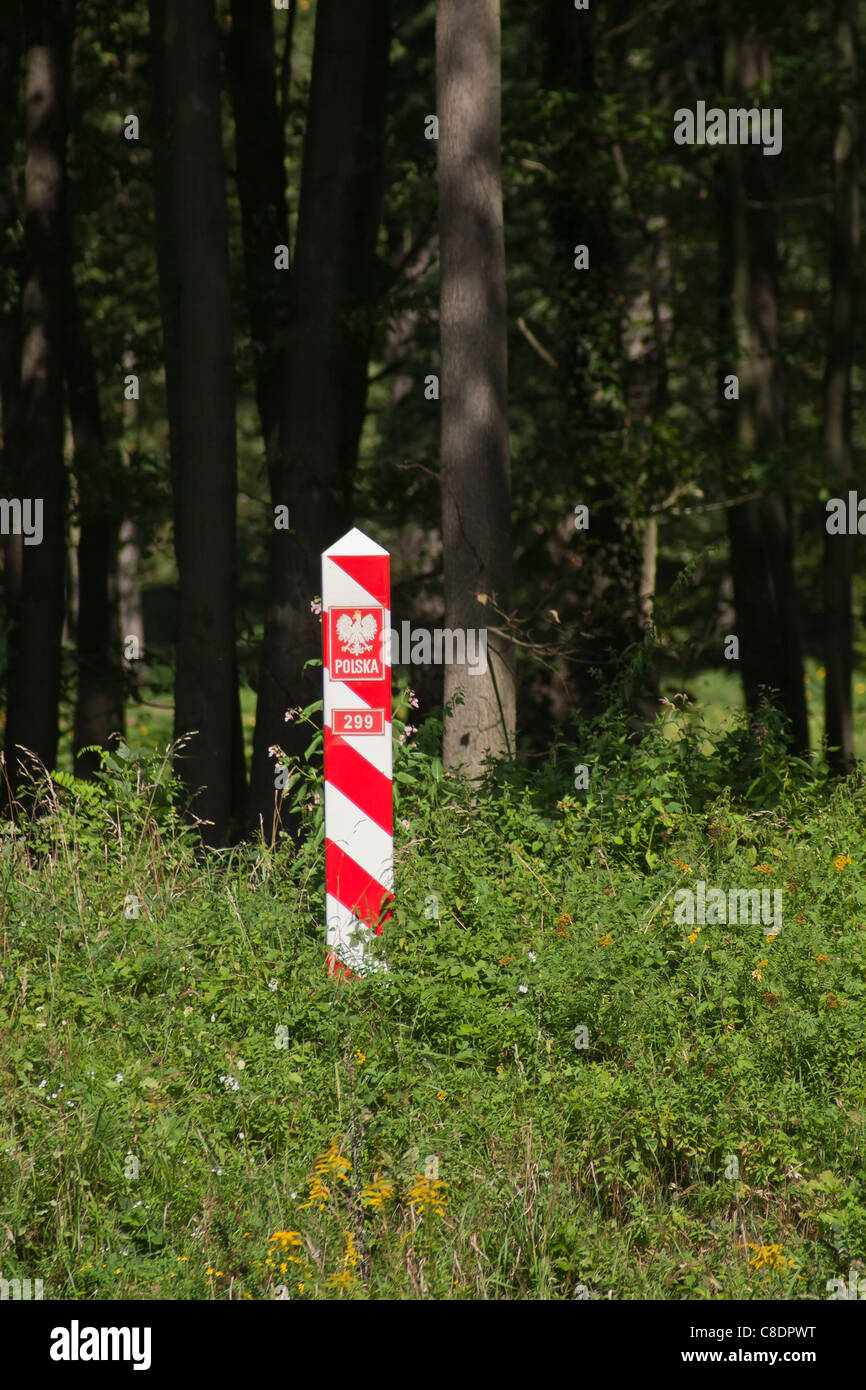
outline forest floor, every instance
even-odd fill
[[[771,724],[759,739],[734,717],[692,733],[677,710],[636,746],[613,716],[575,747],[562,744],[541,774],[500,767],[477,800],[423,746],[396,746],[396,902],[379,942],[388,967],[351,982],[327,976],[324,963],[322,828],[314,757],[301,781],[309,833],[302,848],[251,846],[202,854],[180,815],[164,756],[121,749],[97,786],[66,779],[45,794],[39,819],[4,832],[0,849],[0,1276],[43,1279],[46,1298],[403,1298],[826,1299],[829,1279],[866,1271],[866,832],[862,775],[834,784],[780,750]],[[779,921],[700,921],[699,883],[725,891],[765,889],[782,904]],[[590,790],[573,790],[575,763],[591,766]]]

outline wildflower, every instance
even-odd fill
[[[322,611],[322,604],[320,596],[316,596],[310,603],[310,612],[315,615],[321,615]]]
[[[278,1244],[281,1250],[284,1251],[290,1247],[300,1247],[302,1244],[302,1238],[299,1232],[295,1231],[287,1231],[281,1230],[274,1233],[269,1239],[269,1244]]]
[[[834,861],[835,867],[837,871],[842,871],[846,866],[852,862],[851,858],[843,854],[839,854]]]
[[[124,1073],[118,1072],[115,1077],[115,1082],[119,1084],[123,1082],[124,1078]]]
[[[351,1271],[347,1270],[330,1275],[326,1281],[329,1286],[335,1288],[350,1288],[353,1282],[353,1277]]]
[[[845,1001],[839,998],[833,991],[829,991],[826,998],[828,1008],[836,1009],[844,1005]]]
[[[751,978],[755,979],[757,982],[761,982],[763,968],[767,966],[769,962],[767,959],[758,962],[755,969],[751,973]]]
[[[322,1182],[320,1177],[317,1175],[308,1180],[309,1195],[307,1201],[301,1204],[301,1210],[314,1206],[318,1203],[318,1210],[323,1211],[330,1197],[330,1191]]]
[[[768,873],[772,871],[772,866],[765,864],[757,864],[754,869],[759,872]]]
[[[749,1249],[755,1250],[757,1254],[750,1260],[750,1264],[756,1269],[766,1266],[777,1269],[794,1266],[795,1262],[791,1259],[786,1260],[782,1253],[784,1247],[778,1244],[768,1245],[749,1243]]]
[[[411,827],[409,819],[401,818],[401,824],[406,831],[409,831]]]
[[[536,953],[532,951],[528,951],[528,958],[531,963],[535,963],[537,959]]]
[[[572,917],[567,913],[562,913],[555,921],[555,926],[557,937],[565,937],[567,934],[567,929],[572,923]]]
[[[377,1207],[381,1206],[394,1195],[394,1184],[382,1176],[378,1170],[373,1181],[362,1189],[361,1200],[363,1207]]]
[[[447,1099],[447,1093],[442,1090],[438,1090],[436,1094],[437,1099],[441,1101]]]
[[[268,987],[270,990],[275,991],[278,989],[278,982],[275,978],[268,981]]]
[[[612,944],[614,937],[610,934],[606,934],[599,939],[599,945],[604,947]]]
[[[435,1179],[429,1179],[421,1174],[414,1178],[408,1195],[410,1204],[413,1210],[422,1214],[427,1211],[433,1211],[440,1216],[445,1216],[445,1199],[442,1189],[448,1185],[441,1180]]]
[[[697,940],[698,930],[688,935],[687,939],[690,944],[695,944],[693,943]]]
[[[358,1065],[363,1065],[366,1060],[366,1056],[363,1052],[356,1048],[354,1055],[356,1061]]]
[[[499,959],[500,966],[510,964],[514,962],[515,958],[510,955],[506,955]]]
[[[815,961],[820,964],[829,963],[829,957],[822,953],[815,957]]]
[[[528,992],[528,987],[524,984],[520,984],[518,987],[518,992],[522,994]]]
[[[417,730],[416,726],[412,726],[411,724],[407,724],[398,739],[399,744],[403,745]]]
[[[341,1181],[346,1181],[348,1173],[352,1171],[352,1166],[348,1159],[339,1153],[338,1139],[334,1138],[324,1153],[316,1160],[315,1171],[320,1177],[332,1172]]]
[[[224,1085],[227,1090],[235,1091],[239,1090],[239,1080],[234,1076],[227,1074],[221,1074],[219,1078],[220,1082]]]
[[[343,1262],[346,1267],[354,1267],[358,1262],[359,1257],[354,1243],[354,1239],[351,1231],[346,1231],[347,1243],[347,1247]]]
[[[420,703],[417,697],[411,689],[407,687],[405,694],[408,703],[411,708],[418,708]]]

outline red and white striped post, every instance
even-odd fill
[[[326,932],[329,972],[356,976],[364,973],[364,943],[373,930],[380,932],[385,909],[393,896],[393,827],[390,614],[390,555],[355,527],[322,554],[326,883]]]

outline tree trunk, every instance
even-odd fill
[[[732,268],[732,316],[736,342],[740,397],[737,407],[737,445],[743,457],[771,452],[785,443],[784,392],[778,355],[777,258],[770,166],[761,148],[731,146],[726,149]],[[751,712],[760,708],[762,687],[779,691],[782,709],[791,723],[792,747],[799,753],[807,753],[809,742],[798,604],[794,573],[791,499],[772,489],[764,497],[729,508],[727,515],[742,675],[747,706]],[[767,42],[750,29],[743,39],[728,38],[725,56],[725,90],[740,105],[759,80],[770,81],[770,63]]]
[[[74,462],[80,521],[80,537],[78,545],[78,595],[76,609],[77,684],[73,739],[77,776],[89,777],[100,768],[98,753],[79,751],[93,746],[108,747],[110,735],[123,732],[123,683],[115,575],[117,554],[118,522],[112,502],[119,463],[116,456],[109,457],[102,420],[94,359],[70,270],[64,326],[64,367],[74,445]]]
[[[498,613],[510,615],[512,602],[509,444],[507,418],[507,338],[504,233],[500,163],[501,92],[499,0],[476,0],[468,7],[455,0],[438,0],[436,27],[439,209],[441,272],[441,486],[446,626],[465,632],[503,625]],[[466,662],[445,665],[444,696],[447,707],[462,688],[463,701],[446,720],[442,758],[450,769],[461,765],[471,778],[481,775],[485,755],[515,755],[515,652],[509,639],[490,635],[486,671],[473,673]]]
[[[836,0],[834,25],[840,105],[834,150],[834,201],[831,276],[831,322],[824,390],[824,446],[830,473],[838,481],[840,494],[846,496],[852,472],[852,426],[851,395],[856,316],[855,299],[860,238],[857,157],[859,133],[858,45],[858,0]],[[829,763],[834,772],[845,773],[853,767],[852,666],[852,577],[853,539],[847,535],[828,535],[825,530],[823,559],[825,683],[825,731]]]
[[[179,464],[175,458],[175,544],[179,574],[177,662],[175,681],[175,737],[193,735],[179,757],[179,771],[193,794],[192,810],[206,822],[203,834],[208,843],[223,843],[231,831],[235,759],[232,754],[238,728],[235,644],[235,532],[236,476],[234,371],[227,235],[227,216],[221,132],[218,40],[213,0],[151,0],[151,14],[157,58],[155,103],[161,107],[155,138],[166,142],[157,158],[158,214],[164,220],[159,232],[165,301],[180,292],[163,327],[167,343],[177,334],[166,355],[167,377],[178,376],[173,403],[177,417],[171,447],[180,446]]]
[[[0,495],[11,499],[18,491],[18,455],[16,445],[16,428],[19,410],[21,371],[21,342],[20,299],[21,265],[16,236],[19,214],[14,163],[18,117],[22,38],[22,16],[18,5],[6,5],[0,11],[0,414],[2,418],[2,451],[0,455]],[[4,634],[16,621],[21,592],[22,537],[9,534],[0,538],[3,555],[4,609]],[[8,637],[7,658],[4,685],[8,669]]]
[[[284,137],[277,103],[272,0],[232,0],[230,37],[228,47],[236,137],[237,184],[241,208],[247,300],[254,359],[256,395],[270,477],[273,482],[278,449],[279,409],[286,327],[284,282],[274,267],[274,246],[289,244],[285,198]]]
[[[278,745],[291,755],[300,754],[309,742],[309,731],[283,719],[290,706],[309,704],[322,696],[319,670],[302,673],[304,662],[322,657],[320,622],[309,606],[321,587],[320,553],[351,525],[352,482],[365,406],[372,326],[370,309],[379,291],[375,252],[381,209],[390,33],[388,0],[319,0],[294,263],[290,275],[290,331],[283,383],[279,459],[272,482],[272,502],[289,506],[291,530],[271,532],[267,611],[260,666],[249,819],[270,837],[279,818],[270,746]]]
[[[22,302],[22,341],[19,451],[17,461],[18,497],[42,504],[42,543],[22,545],[20,593],[9,625],[9,670],[6,751],[7,767],[13,790],[20,779],[18,746],[31,750],[48,769],[56,764],[65,578],[65,505],[62,322],[66,239],[65,206],[67,111],[66,94],[70,37],[69,0],[28,0],[25,10],[26,79],[25,262]]]

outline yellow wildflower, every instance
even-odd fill
[[[317,1173],[313,1178],[307,1180],[309,1191],[308,1200],[300,1205],[301,1210],[319,1204],[319,1210],[322,1211],[330,1198],[330,1190],[322,1182]]]
[[[829,957],[822,953],[815,957],[816,963],[829,963]]]
[[[356,1049],[354,1054],[356,1063],[359,1065],[363,1065],[366,1060],[366,1055],[360,1049]]]
[[[598,944],[604,947],[609,945],[613,943],[614,937],[610,934],[606,934],[600,938]]]
[[[413,1180],[413,1184],[408,1194],[411,1207],[417,1212],[423,1213],[428,1210],[435,1211],[440,1217],[445,1215],[445,1199],[443,1189],[448,1185],[441,1180],[428,1178],[422,1175],[418,1175]]]
[[[769,961],[765,959],[758,962],[756,968],[751,973],[751,978],[755,979],[757,982],[761,982],[763,968],[768,965]]]
[[[394,1195],[394,1184],[382,1176],[381,1172],[377,1171],[373,1181],[362,1189],[361,1199],[362,1205],[369,1207],[376,1207],[380,1206]]]
[[[768,873],[772,871],[772,867],[768,864],[755,864],[755,870],[764,873]]]
[[[315,1173],[322,1176],[332,1173],[339,1181],[347,1181],[347,1175],[353,1169],[349,1160],[339,1153],[339,1142],[336,1137],[331,1143],[328,1149],[315,1161]]]
[[[269,1239],[269,1243],[278,1243],[283,1251],[290,1247],[299,1247],[302,1243],[302,1238],[299,1232],[295,1231],[276,1231]]]
[[[791,1259],[786,1260],[782,1253],[784,1247],[778,1244],[768,1245],[759,1245],[750,1243],[749,1248],[758,1252],[749,1262],[756,1270],[765,1266],[776,1269],[782,1269],[786,1267],[794,1266],[795,1262]]]
[[[839,854],[834,861],[835,867],[837,871],[842,871],[846,866],[852,862],[851,858],[843,854]]]
[[[436,1094],[437,1099],[441,1101],[447,1099],[447,1093],[439,1089]]]

